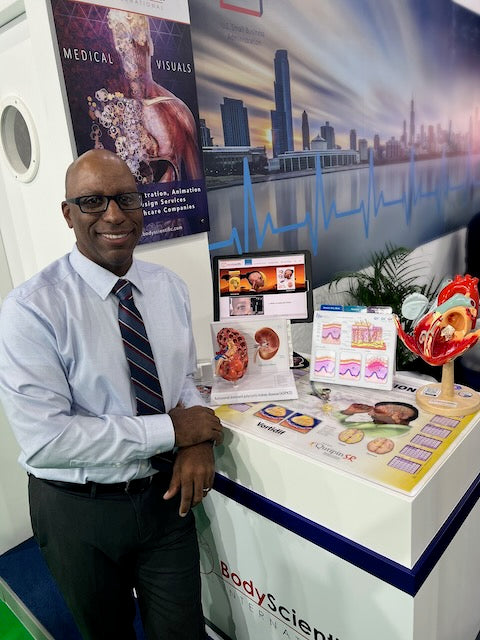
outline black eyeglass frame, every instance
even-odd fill
[[[93,215],[102,214],[106,212],[111,200],[114,200],[118,207],[123,211],[131,211],[142,208],[144,200],[142,192],[127,192],[114,195],[98,194],[90,194],[73,198],[64,199],[66,203],[78,205],[82,213]],[[106,199],[106,204],[103,209],[89,210],[83,209],[81,202],[86,198],[90,198],[95,197]],[[130,195],[134,195],[138,197],[140,201],[139,206],[131,207],[125,207],[121,205],[118,199],[124,196],[128,196]]]

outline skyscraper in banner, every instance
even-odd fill
[[[248,118],[247,108],[243,104],[242,100],[224,97],[224,103],[220,105],[221,111],[224,139],[224,146],[250,146],[250,140]]]
[[[308,115],[304,109],[302,116],[302,150],[310,150],[310,133],[309,128]]]
[[[334,128],[330,125],[329,121],[326,121],[325,125],[321,126],[320,129],[321,136],[326,140],[327,144],[327,149],[334,149],[336,145],[335,142],[335,135]]]
[[[200,127],[200,131],[201,141],[202,147],[208,147],[213,146],[213,139],[211,136],[211,132],[209,127],[207,127],[205,119],[199,118]]]
[[[410,132],[409,143],[412,147],[415,143],[415,114],[414,103],[413,96],[410,105]]]
[[[357,150],[357,133],[355,129],[351,129],[350,132],[350,149],[353,150]]]
[[[271,110],[272,133],[273,155],[277,156],[282,153],[294,150],[292,112],[288,52],[285,50],[277,50],[275,55],[274,62],[275,79],[274,84],[275,110]]]

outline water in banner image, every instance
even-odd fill
[[[243,185],[208,191],[211,224],[210,245],[224,243],[224,247],[212,253],[234,253],[259,250],[288,250],[307,247],[313,254],[314,287],[330,280],[335,273],[344,270],[355,269],[368,263],[372,251],[383,249],[386,243],[413,248],[465,224],[480,208],[480,171],[479,156],[464,155],[378,166],[362,165],[358,168],[322,174],[298,175],[292,174],[282,179],[273,179],[249,185],[247,176]],[[244,221],[249,221],[246,238]]]

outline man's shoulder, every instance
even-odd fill
[[[176,273],[165,266],[149,262],[137,260],[135,262],[138,270],[141,274],[143,280],[158,282],[159,279],[162,279],[169,283],[174,283],[183,287],[186,286],[184,280]]]
[[[69,253],[56,260],[31,277],[23,283],[14,288],[7,296],[4,300],[13,299],[20,301],[25,301],[35,297],[38,294],[48,294],[48,291],[57,290],[71,275],[73,271],[69,261]]]

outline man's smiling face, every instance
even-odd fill
[[[115,201],[111,200],[106,211],[99,214],[83,213],[77,204],[62,203],[63,214],[70,228],[74,230],[79,251],[89,259],[119,276],[125,275],[132,262],[133,251],[141,236],[143,225],[143,213],[141,208],[128,211],[121,210]],[[136,182],[127,165],[116,155],[107,151],[92,150],[83,155],[72,165],[67,174],[66,185],[66,197],[71,198],[90,195],[115,195],[137,191]]]

